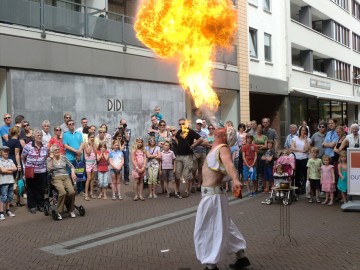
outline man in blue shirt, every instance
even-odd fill
[[[334,153],[333,149],[339,139],[337,134],[335,130],[336,130],[336,120],[330,118],[328,121],[328,131],[325,137],[324,143],[322,145],[325,151],[324,150],[324,154],[330,156],[332,160],[332,165],[334,161]]]
[[[82,133],[75,131],[75,125],[74,120],[69,120],[67,121],[67,125],[69,130],[64,133],[63,136],[63,142],[65,149],[65,155],[71,163],[75,166],[76,166],[76,161],[79,161],[81,157],[83,149],[83,138]],[[77,190],[79,194],[82,190],[82,187],[81,182],[77,182]]]
[[[7,113],[5,114],[4,115],[4,125],[0,127],[0,135],[2,139],[2,145],[4,145],[4,147],[9,139],[9,131],[11,127],[11,115]]]

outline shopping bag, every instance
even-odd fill
[[[78,180],[84,180],[86,178],[85,173],[85,163],[82,161],[77,161],[75,165],[75,173]]]

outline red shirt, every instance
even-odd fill
[[[49,142],[48,148],[50,149],[51,145],[56,145],[60,148],[60,152],[63,156],[65,153],[65,149],[61,139],[59,140],[58,140],[54,137],[52,137]]]
[[[241,150],[244,154],[245,152],[245,157],[246,163],[250,166],[254,163],[255,157],[256,152],[257,154],[258,147],[254,144],[247,144],[243,145]]]

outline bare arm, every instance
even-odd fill
[[[19,171],[21,171],[21,167],[20,156],[20,150],[19,148],[15,148],[15,158],[17,163],[17,167]]]
[[[348,139],[344,139],[341,144],[337,151],[335,152],[340,153],[347,145],[348,147],[349,143]]]
[[[233,181],[233,189],[241,189],[241,184],[239,181],[238,173],[237,172],[232,161],[232,157],[231,154],[230,149],[226,147],[222,147],[220,150],[220,159],[221,159],[228,174]]]
[[[193,144],[191,146],[192,149],[199,145],[201,145],[203,143],[203,139],[201,136],[199,139],[195,140]]]

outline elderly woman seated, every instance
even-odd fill
[[[47,167],[48,171],[52,176],[52,184],[58,192],[58,203],[57,205],[58,219],[62,219],[61,215],[64,210],[64,204],[69,212],[70,217],[75,218],[76,216],[74,210],[75,193],[74,189],[73,184],[70,178],[67,169],[67,165],[71,170],[71,177],[74,182],[76,181],[75,168],[65,156],[60,154],[60,148],[56,145],[52,145],[50,148],[50,154],[47,160]]]

